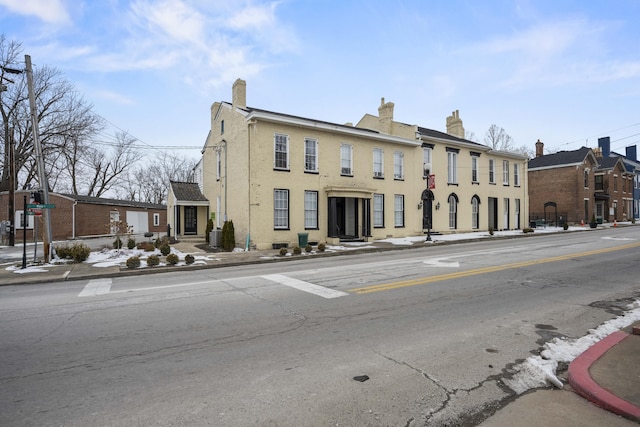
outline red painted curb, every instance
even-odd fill
[[[623,399],[616,396],[612,393],[598,385],[591,377],[589,373],[589,368],[610,349],[630,335],[622,331],[618,331],[608,336],[591,347],[571,362],[568,371],[568,380],[570,384],[576,392],[598,406],[616,414],[632,419],[640,421],[640,408]]]

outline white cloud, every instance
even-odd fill
[[[66,24],[70,22],[70,18],[61,0],[0,0],[0,5],[4,6],[12,12],[25,15],[31,15],[35,16],[41,20],[49,23],[58,24]]]
[[[131,11],[136,21],[142,26],[143,30],[147,30],[155,36],[159,36],[169,42],[189,42],[199,44],[204,42],[204,16],[181,0],[166,0],[154,3],[144,0],[140,0],[134,2],[131,6]]]

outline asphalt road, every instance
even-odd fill
[[[640,296],[637,262],[640,258],[640,231],[633,227],[588,233],[575,233],[450,245],[373,254],[310,259],[297,262],[109,279],[98,282],[70,282],[0,288],[0,426],[76,426],[189,425],[246,426],[474,425],[516,397],[500,380],[511,375],[511,367],[537,351],[542,344],[555,336],[578,337],[618,314],[625,303]]]

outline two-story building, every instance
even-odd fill
[[[598,145],[602,153],[603,157],[615,157],[621,159],[626,169],[627,173],[632,176],[632,191],[628,191],[626,203],[631,203],[631,207],[627,209],[630,218],[640,219],[640,163],[637,157],[637,148],[635,145],[625,147],[625,155],[611,151],[610,144],[610,137],[598,138]]]
[[[202,195],[194,198],[208,200],[209,207],[193,203],[189,209],[198,221],[191,229],[202,235],[206,226],[200,218],[213,218],[216,227],[221,227],[226,219],[233,221],[237,240],[263,250],[282,244],[294,245],[298,240],[298,233],[308,233],[308,241],[336,243],[342,240],[366,240],[420,235],[428,231],[450,233],[497,229],[515,229],[526,226],[524,216],[527,211],[527,158],[517,154],[494,151],[487,146],[464,139],[464,127],[457,111],[447,119],[447,133],[395,121],[393,117],[394,104],[382,101],[377,116],[367,114],[355,125],[339,124],[247,107],[245,81],[238,79],[233,85],[232,102],[215,102],[211,108],[211,128],[202,152],[201,168],[196,175],[202,176]],[[184,199],[177,209],[170,199],[168,217],[174,229],[183,229],[184,209],[190,202]],[[199,188],[195,182],[191,190]]]

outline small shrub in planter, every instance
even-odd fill
[[[494,234],[494,230],[491,226],[489,229],[489,231],[488,229],[490,235],[493,236]]]
[[[126,264],[127,268],[132,269],[140,267],[141,263],[140,258],[137,256],[133,256],[129,258],[128,258],[126,262]]]
[[[162,254],[162,255],[167,256],[170,252],[170,246],[168,242],[161,244],[160,248],[159,248]]]
[[[84,262],[89,256],[91,251],[89,247],[81,243],[75,243],[70,249],[70,255],[72,259],[76,262]]]
[[[127,242],[127,248],[130,249],[134,249],[136,247],[136,243],[135,239],[130,237]]]
[[[179,262],[179,258],[178,255],[172,253],[166,256],[166,260],[168,264],[173,265],[177,264]]]
[[[195,261],[195,259],[193,255],[189,254],[185,256],[185,263],[188,265],[193,264]]]
[[[122,240],[118,237],[114,240],[113,244],[113,248],[116,249],[121,249],[123,248],[123,244]]]
[[[302,251],[300,247],[299,246],[295,246],[293,249],[293,253],[296,255],[300,255]]]
[[[288,253],[288,249],[285,247],[281,247],[279,251],[279,254],[282,256],[284,256]]]
[[[326,247],[326,245],[322,242],[317,245],[317,247],[318,251],[323,252],[325,251]]]
[[[67,245],[63,245],[65,246],[55,246],[55,250],[57,255],[60,259],[64,259],[71,258],[71,248]]]
[[[159,256],[157,255],[149,255],[147,259],[147,264],[148,266],[153,267],[159,265],[160,261]]]
[[[310,253],[312,250],[312,246],[309,244],[308,243],[305,247],[305,252]]]
[[[565,231],[568,230],[569,226],[567,222],[566,221],[563,225],[563,228]]]

